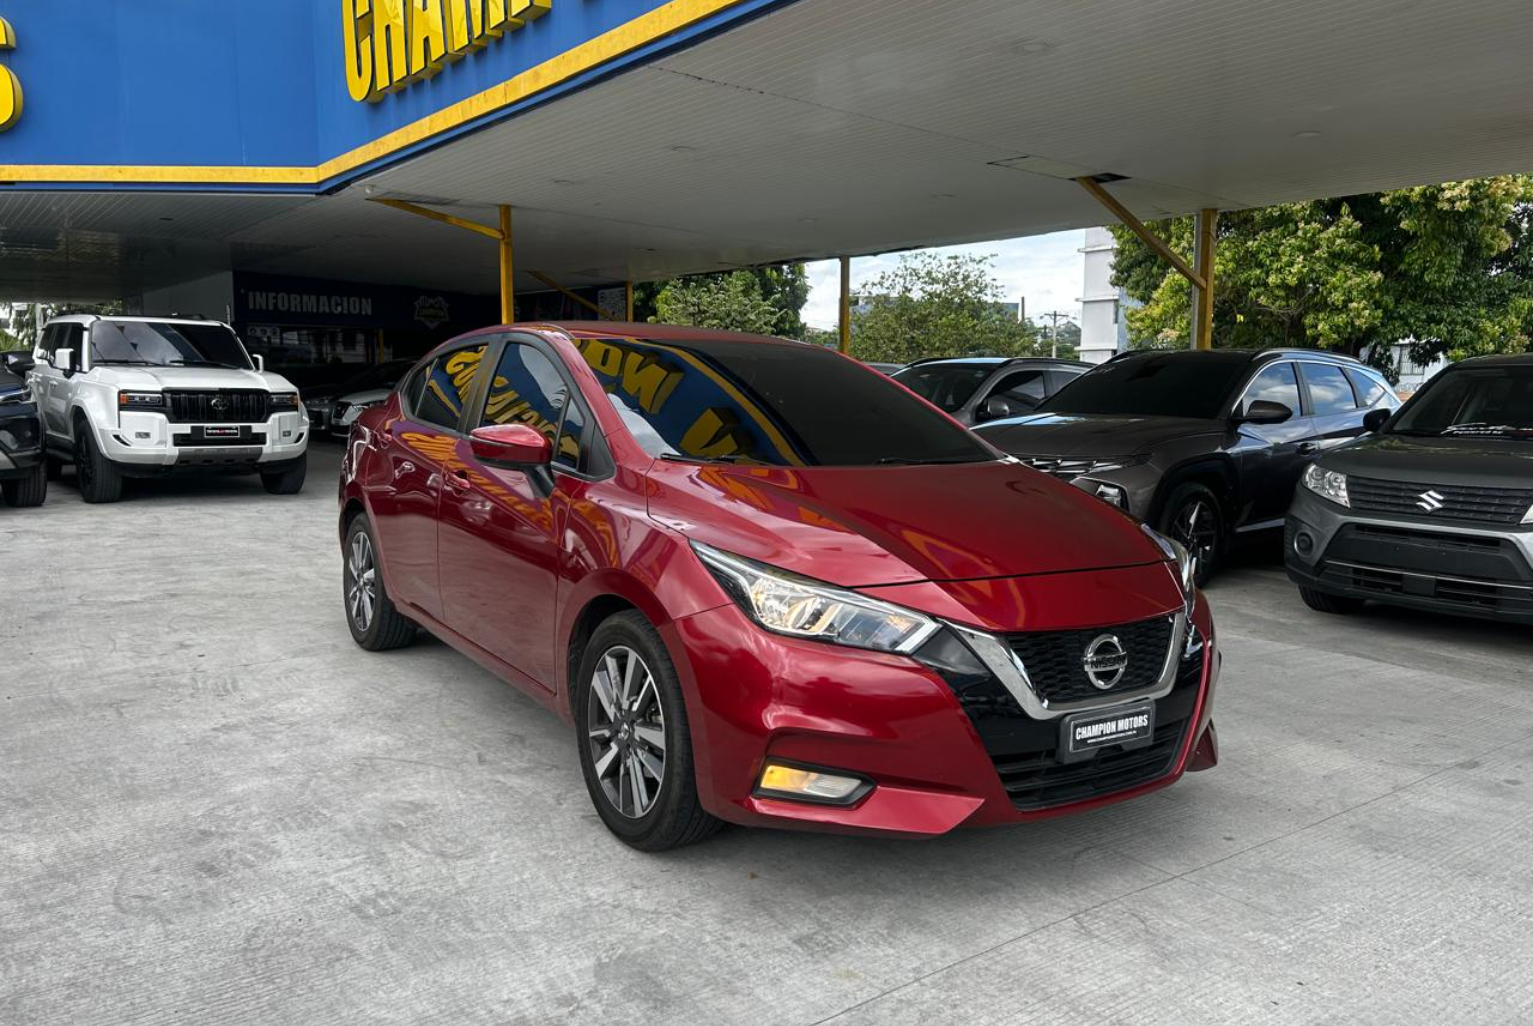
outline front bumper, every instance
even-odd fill
[[[41,425],[35,404],[20,404],[7,406],[0,415],[0,481],[30,476],[43,458]]]
[[[268,464],[287,463],[305,454],[310,433],[308,416],[303,411],[274,413],[263,422],[244,424],[214,424],[172,423],[161,413],[119,412],[116,425],[95,427],[97,444],[103,454],[126,473],[159,473],[185,469],[259,470]]]
[[[1285,565],[1289,578],[1301,586],[1341,597],[1372,600],[1409,608],[1521,623],[1533,623],[1533,529],[1447,524],[1430,518],[1362,514],[1322,499],[1301,486],[1290,509],[1285,528]]]
[[[1067,764],[1057,757],[1061,719],[1033,720],[996,681],[958,680],[914,659],[777,636],[759,629],[731,604],[673,622],[663,630],[687,692],[700,795],[704,808],[720,818],[739,824],[916,836],[938,835],[958,827],[1022,822],[1090,809],[1166,787],[1188,770],[1208,768],[1218,760],[1210,709],[1220,661],[1207,606],[1200,596],[1193,619],[1205,643],[1178,671],[1176,685],[1156,703],[1158,731],[1152,748],[1121,752],[1106,747],[1088,761]],[[823,805],[758,795],[754,787],[768,758],[859,775],[876,786],[852,806]]]

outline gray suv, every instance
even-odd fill
[[[1374,435],[1326,456],[1307,470],[1285,525],[1285,562],[1309,607],[1332,613],[1353,612],[1369,599],[1396,605],[1522,623],[1533,623],[1533,355],[1470,359],[1441,372],[1392,417],[1373,414]]]
[[[891,377],[967,426],[1030,413],[1045,399],[1091,368],[1089,364],[1072,360],[1036,357],[959,357],[918,360],[893,372]]]
[[[1350,358],[1309,350],[1156,351],[1127,352],[1083,375],[1040,404],[1035,415],[983,424],[975,430],[988,442],[1133,514],[1184,545],[1197,561],[1198,583],[1205,583],[1217,569],[1235,533],[1281,527],[1300,475],[1316,456],[1362,435],[1369,410],[1394,410],[1400,403],[1381,374]]]

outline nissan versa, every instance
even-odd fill
[[[646,325],[572,324],[490,329],[453,340],[427,356],[386,401],[365,411],[352,427],[339,483],[345,607],[354,641],[370,651],[400,647],[422,626],[573,722],[583,777],[603,822],[629,845],[655,851],[703,839],[721,822],[920,836],[1082,810],[1149,792],[1218,761],[1210,704],[1219,666],[1211,619],[1183,549],[1087,493],[1007,458],[889,378],[831,351],[779,340]]]

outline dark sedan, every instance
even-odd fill
[[[1042,401],[1091,368],[1082,362],[1049,358],[962,357],[919,360],[891,374],[894,379],[968,426],[1032,412]]]
[[[1396,409],[1398,400],[1381,374],[1349,358],[1311,350],[1146,351],[1124,354],[1082,376],[1042,404],[1035,415],[982,425],[977,430],[987,441],[1130,512],[1186,546],[1197,560],[1200,583],[1214,574],[1235,534],[1280,527],[1302,472],[1318,455],[1365,433],[1364,416],[1373,408]]]

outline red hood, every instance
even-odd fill
[[[655,519],[707,544],[821,580],[851,587],[1033,575],[1147,564],[1162,561],[1165,556],[1130,517],[1073,487],[1014,463],[841,468],[772,468],[656,461],[649,474],[649,512]]]

